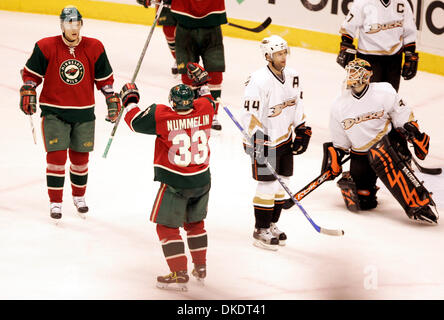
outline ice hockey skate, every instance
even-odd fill
[[[277,238],[279,241],[279,245],[281,246],[285,246],[287,238],[286,234],[278,228],[276,224],[275,223],[271,223],[270,226],[270,230],[273,236]]]
[[[253,244],[257,247],[269,250],[273,250],[274,251],[278,250],[279,240],[274,236],[270,230],[270,228],[255,228],[253,235],[254,240]]]
[[[217,118],[217,115],[214,115],[211,128],[214,130],[220,131],[222,128],[221,124],[220,123]]]
[[[62,203],[50,203],[50,214],[51,218],[58,220],[61,219],[62,215],[61,209],[62,207]]]
[[[200,284],[204,285],[204,280],[206,276],[206,265],[197,265],[195,264],[192,274]]]
[[[77,210],[78,215],[83,219],[86,219],[86,213],[87,213],[89,209],[87,205],[86,206],[85,198],[83,197],[78,197],[74,196],[73,198],[73,202]]]
[[[180,271],[176,272],[172,272],[169,274],[165,276],[158,276],[157,278],[157,282],[156,286],[161,289],[169,290],[182,291],[186,291],[188,290],[187,285],[189,278],[187,271]]]
[[[436,211],[435,213],[430,206],[424,206],[422,207],[415,208],[410,212],[412,213],[408,213],[408,214],[410,218],[415,220],[424,221],[432,224],[437,223],[437,221],[439,217]]]

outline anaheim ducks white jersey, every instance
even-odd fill
[[[394,88],[389,83],[383,82],[378,83],[370,83],[368,87],[359,95],[354,94],[351,90],[345,90],[340,97],[336,99],[331,108],[330,121],[330,129],[333,145],[340,148],[347,150],[351,149],[357,152],[364,152],[390,132],[392,125],[396,128],[403,127],[404,123],[415,120],[411,110],[398,95]]]
[[[402,49],[405,44],[416,42],[416,26],[411,8],[407,0],[355,0],[352,4],[349,12],[341,27],[340,33],[346,33],[356,39],[359,30],[358,51],[364,54],[379,55],[391,55],[395,54]]]
[[[251,136],[259,129],[269,136],[270,141],[269,146],[276,146],[292,137],[293,128],[303,124],[305,120],[299,76],[295,70],[285,67],[283,71],[283,79],[278,78],[267,65],[250,75],[247,81],[244,96],[244,111],[241,116],[241,122],[247,132]]]

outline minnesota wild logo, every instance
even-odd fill
[[[79,61],[74,59],[70,59],[65,61],[61,64],[59,72],[60,76],[64,82],[70,85],[74,85],[79,83],[83,79],[84,75],[84,68],[83,64]]]

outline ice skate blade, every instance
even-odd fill
[[[175,291],[184,292],[188,291],[187,285],[186,284],[172,283],[163,283],[157,282],[156,287],[163,290]]]
[[[195,278],[198,285],[201,286],[205,286],[205,279],[197,277],[193,277]]]
[[[77,211],[77,214],[82,220],[86,220],[86,212],[84,213]]]
[[[279,240],[279,246],[285,246],[286,244],[286,240]]]
[[[253,245],[259,248],[268,250],[273,251],[277,251],[278,249],[278,245],[268,245],[264,243],[263,242],[258,240],[254,240],[253,243]]]

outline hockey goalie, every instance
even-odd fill
[[[415,155],[420,159],[424,159],[428,153],[430,138],[426,133],[420,131],[417,121],[414,117],[411,108],[406,105],[389,83],[383,82],[369,83],[372,72],[371,66],[367,61],[357,58],[347,64],[346,89],[335,101],[331,107],[330,122],[331,144],[327,146],[321,170],[331,170],[332,174],[331,179],[340,175],[342,171],[341,161],[345,154],[350,153],[350,171],[343,172],[337,184],[340,189],[347,208],[351,211],[368,210],[375,208],[378,204],[376,194],[378,190],[376,183],[378,177],[402,207],[410,219],[436,223],[439,217],[430,193],[415,175],[410,165],[412,155],[408,149],[407,141],[413,145]]]

